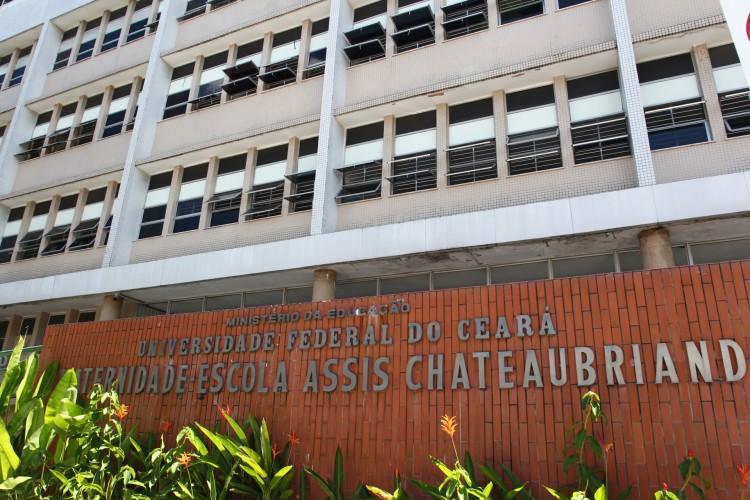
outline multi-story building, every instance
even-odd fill
[[[0,333],[6,350],[22,335],[41,346],[46,325],[451,288],[730,260],[750,257],[750,93],[718,0],[194,0],[6,0],[0,3]]]

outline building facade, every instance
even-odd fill
[[[40,345],[47,324],[368,296],[731,260],[748,256],[750,113],[747,85],[718,0],[682,2],[548,0],[415,2],[406,0],[373,2],[111,1],[41,2],[14,1],[3,4],[0,19],[0,262],[3,345],[7,350],[21,333]]]

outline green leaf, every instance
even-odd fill
[[[242,444],[247,446],[249,444],[245,433],[242,429],[232,417],[228,414],[221,411],[222,414],[229,424],[235,433]]]
[[[509,491],[503,496],[503,500],[509,500],[514,498],[518,495],[524,492],[525,485],[523,485],[515,489]]]
[[[617,498],[619,499],[617,500],[623,500],[627,499],[631,491],[632,487],[632,485],[629,485],[624,491],[620,492],[620,493]]]
[[[368,485],[365,487],[374,495],[379,499],[384,500],[393,500],[395,496],[391,494],[374,486]]]
[[[689,485],[697,495],[699,497],[703,500],[706,500],[706,496],[704,490],[697,485],[691,482]]]
[[[602,454],[602,449],[601,445],[597,439],[591,436],[587,436],[587,440],[594,453],[596,457],[596,458],[600,458]]]
[[[558,492],[557,491],[546,486],[543,487],[555,498],[559,500],[570,500],[568,497]]]
[[[22,352],[25,342],[25,338],[22,336],[20,336],[9,358],[6,370],[9,370],[18,365],[19,365]]]
[[[37,353],[32,353],[22,364],[24,367],[23,374],[16,391],[16,403],[15,408],[18,412],[20,408],[29,401],[32,396],[33,385],[37,375],[38,367],[38,357]]]
[[[284,477],[292,471],[293,467],[292,465],[288,465],[279,470],[273,477],[268,488],[272,491],[277,487]]]
[[[9,478],[4,481],[0,485],[0,490],[5,491],[11,491],[15,489],[19,485],[27,482],[33,479],[27,476],[17,476],[15,477]]]
[[[308,492],[307,488],[306,475],[301,473],[300,478],[300,483],[299,494],[300,500],[307,500],[307,496]]]
[[[37,384],[33,395],[41,397],[43,399],[47,397],[51,390],[59,369],[59,361],[54,361],[45,368]]]
[[[341,450],[339,445],[336,453],[334,461],[334,474],[333,479],[336,493],[339,494],[343,485],[343,459]]]
[[[570,455],[564,460],[563,465],[563,470],[566,474],[567,473],[571,466],[572,466],[577,462],[578,456],[574,455]]]
[[[11,477],[20,464],[20,459],[13,448],[10,437],[4,423],[0,418],[0,481],[4,481],[10,477]]]
[[[321,477],[311,469],[307,467],[304,467],[304,471],[314,480],[315,480],[324,491],[330,500],[335,500],[337,497],[323,478]]]
[[[608,496],[607,495],[606,487],[603,485],[598,488],[594,494],[594,500],[607,500]]]
[[[497,485],[503,495],[510,491],[509,490],[504,483],[500,475],[493,469],[484,466],[480,466],[480,469],[485,476],[491,481]]]
[[[6,370],[4,377],[0,383],[0,413],[4,414],[8,408],[11,397],[17,386],[23,376],[23,367],[17,365],[12,368]]]
[[[464,467],[471,481],[472,485],[478,484],[477,483],[473,461],[469,452],[466,450],[465,455]]]
[[[68,390],[75,387],[77,383],[76,375],[74,369],[70,369],[65,372],[53,390],[48,400],[45,412],[45,423],[49,423],[53,421],[57,415],[60,409],[62,401],[68,394]]]

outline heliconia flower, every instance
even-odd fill
[[[121,404],[115,412],[115,415],[121,420],[126,416],[127,416],[129,412],[129,408],[127,405]]]
[[[288,436],[289,441],[291,445],[295,445],[300,444],[300,440],[298,434],[295,432],[291,432]]]
[[[272,447],[272,452],[274,460],[281,452],[281,451],[279,448],[277,443],[274,443]]]
[[[449,417],[447,414],[442,417],[441,422],[441,429],[445,432],[452,438],[457,428],[456,416]]]
[[[692,448],[688,448],[687,453],[687,457],[691,459],[693,459],[695,458],[695,454]]]
[[[164,434],[168,434],[171,430],[173,426],[173,423],[169,421],[163,420],[161,421],[161,425],[162,433]]]
[[[740,465],[735,465],[736,470],[740,481],[742,486],[746,486],[750,478],[750,465],[746,465],[742,461]]]
[[[230,409],[229,405],[225,405],[223,408],[221,405],[217,404],[217,408],[218,408],[220,412],[227,416],[231,415],[230,414]]]
[[[187,468],[192,460],[193,459],[193,455],[185,453],[182,453],[178,459],[178,463],[185,466]]]
[[[663,491],[668,491],[669,488],[668,487],[667,483],[663,482],[661,486]]]

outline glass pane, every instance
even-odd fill
[[[486,269],[473,269],[471,270],[437,273],[433,273],[433,289],[436,290],[465,287],[478,286],[483,286],[487,284]]]
[[[553,270],[553,274],[555,278],[578,276],[603,273],[614,272],[614,258],[613,254],[599,255],[552,260]]]
[[[232,309],[240,308],[242,296],[240,293],[235,295],[231,295],[212,297],[207,297],[206,300],[205,310],[210,311]]]
[[[344,283],[336,283],[335,294],[337,299],[342,299],[375,296],[377,295],[377,280],[367,280],[369,281],[364,281]]]
[[[244,296],[244,307],[256,307],[272,305],[278,305],[283,303],[283,291],[281,288],[276,290],[270,290],[255,292],[247,292]]]
[[[642,270],[643,268],[642,260],[640,254],[639,250],[632,250],[634,251],[618,252],[618,256],[620,264],[620,271],[627,271]]]
[[[403,293],[429,290],[429,275],[425,273],[425,274],[414,275],[392,278],[385,278],[381,279],[381,285],[380,294],[383,295],[388,294]]]
[[[170,306],[169,313],[172,314],[188,313],[193,312],[199,312],[202,310],[203,302],[203,298],[198,298],[196,299],[192,299],[176,301],[171,301]]]
[[[166,315],[168,307],[168,302],[161,302],[163,303],[143,304],[138,304],[136,311],[136,317],[146,317],[155,316]]]
[[[750,256],[750,238],[741,240],[725,241],[691,245],[691,251],[693,258],[693,263],[698,264],[728,261],[746,259]]]
[[[95,320],[96,312],[94,311],[88,311],[86,312],[80,312],[79,315],[77,323],[93,322]]]
[[[287,304],[297,303],[308,302],[312,301],[312,287],[306,287],[304,288],[293,288],[287,289],[286,300]]]
[[[491,284],[498,284],[518,282],[544,279],[548,279],[549,275],[547,261],[538,261],[529,263],[501,266],[491,268]]]
[[[673,248],[673,253],[676,266],[685,266],[689,264],[688,259],[687,250],[685,246],[677,246]]]

